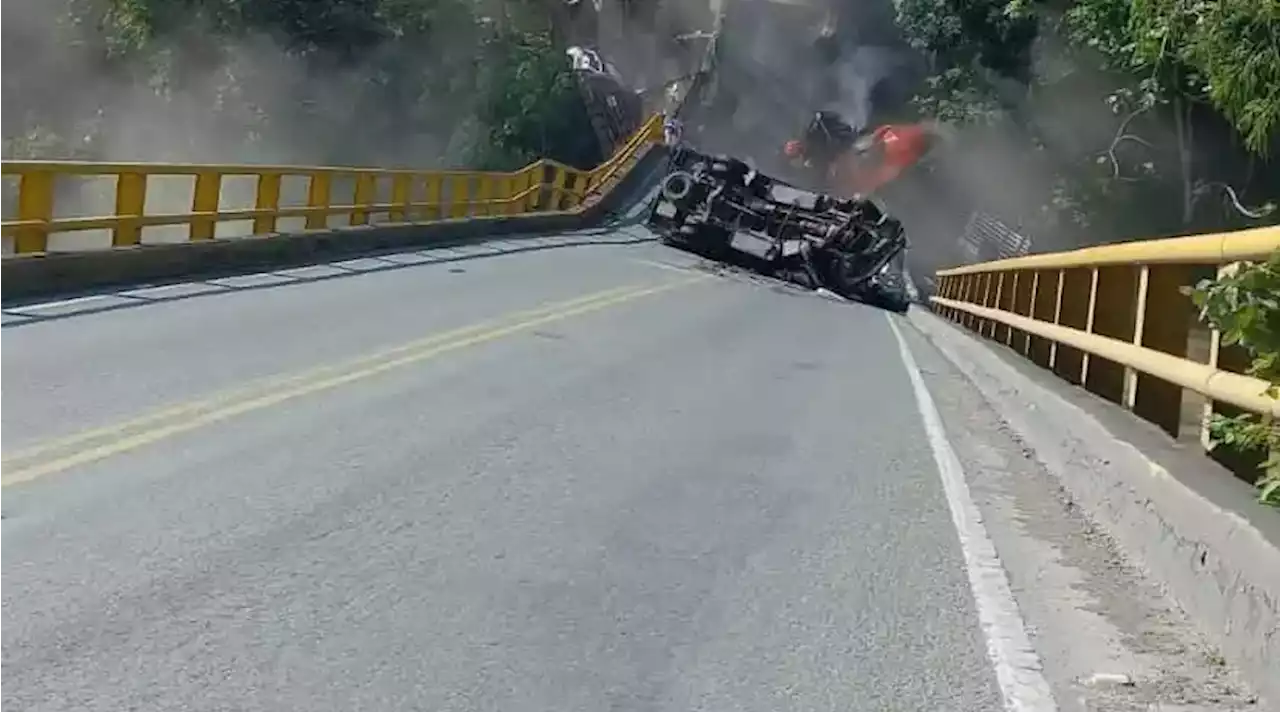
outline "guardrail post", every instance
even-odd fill
[[[551,184],[551,210],[560,210],[564,209],[566,201],[566,195],[565,191],[567,175],[565,170],[559,166],[553,166],[553,178]]]
[[[558,170],[555,165],[549,162],[544,165],[540,175],[542,186],[541,193],[542,197],[538,208],[542,211],[553,211],[559,208],[560,193],[557,189],[556,179]]]
[[[533,171],[527,166],[512,177],[512,196],[513,200],[508,203],[510,214],[520,214],[528,211],[535,206],[536,193],[525,194],[531,189],[533,178]]]
[[[349,225],[353,226],[360,225],[367,225],[370,220],[370,207],[374,203],[377,190],[376,175],[369,173],[362,172],[354,174],[355,182],[353,198],[354,209],[349,213]]]
[[[538,208],[541,192],[541,175],[543,171],[543,164],[536,163],[532,165],[527,165],[516,176],[516,187],[518,192],[526,193],[525,197],[516,202],[516,213],[534,213]]]
[[[1212,438],[1209,426],[1215,411],[1215,402],[1211,399],[1205,398],[1201,411],[1199,438],[1202,447],[1208,452],[1212,446]],[[1207,363],[1210,367],[1218,368],[1222,349],[1221,331],[1212,327],[1208,330],[1209,338]],[[1217,275],[1220,279],[1229,273],[1227,266],[1219,267]]]
[[[450,180],[449,210],[448,216],[452,218],[463,218],[468,216],[470,211],[469,198],[469,175],[452,176]]]
[[[1060,324],[1063,307],[1064,294],[1067,277],[1067,271],[1064,269],[1058,269],[1056,292],[1053,313],[1053,324]],[[1050,341],[1048,360],[1048,369],[1055,370],[1057,365],[1059,348],[1056,342]]]
[[[954,280],[952,290],[953,295],[952,298],[959,301],[963,301],[967,295],[967,280],[965,275],[959,275],[951,278]],[[962,323],[963,317],[963,313],[958,310],[954,310],[951,315],[951,320],[957,323]]]
[[[1005,272],[1007,285],[1002,285],[1001,298],[998,302],[999,308],[1004,311],[1015,312],[1014,307],[1018,291],[1020,271]],[[1012,327],[1002,325],[1003,331],[1003,342],[1007,347],[1012,345],[1014,331]]]
[[[1057,325],[1084,331],[1088,326],[1089,306],[1092,293],[1092,268],[1072,268],[1064,271],[1059,292],[1060,296]],[[1080,384],[1084,365],[1084,353],[1073,347],[1058,343],[1055,350],[1054,361],[1054,371],[1064,379],[1074,384]]]
[[[18,219],[23,221],[44,223],[38,226],[22,227],[15,231],[14,248],[18,254],[46,252],[48,248],[48,238],[47,223],[53,219],[54,205],[54,174],[46,170],[35,170],[22,173],[19,180]]]
[[[331,197],[331,175],[326,172],[315,172],[310,175],[308,189],[308,211],[305,224],[306,229],[324,229],[328,227],[328,220]]]
[[[983,275],[986,279],[986,285],[982,289],[982,306],[990,306],[996,303],[996,274],[991,271]],[[979,318],[974,328],[979,337],[987,336],[987,327],[992,327],[996,324],[988,324],[986,319]]]
[[[1034,270],[1029,273],[1030,285],[1026,306],[1025,315],[1034,320],[1040,291],[1041,273],[1039,270]],[[1029,333],[1024,333],[1022,348],[1023,357],[1031,358],[1033,336]],[[1027,281],[1026,276],[1023,281]]]
[[[966,274],[961,277],[964,283],[964,294],[962,301],[966,303],[974,303],[977,295],[981,274]],[[976,318],[966,312],[960,315],[959,323],[966,328],[971,328]]]
[[[1193,316],[1193,304],[1179,289],[1189,282],[1190,270],[1186,265],[1150,265],[1148,276],[1140,345],[1182,358],[1186,356],[1190,323]],[[1183,392],[1181,387],[1153,376],[1139,373],[1136,377],[1136,388],[1133,411],[1177,438],[1180,429]]]
[[[516,173],[507,176],[500,184],[502,187],[502,205],[498,212],[503,215],[511,215],[516,213],[520,208],[515,199],[520,193],[520,174]]]
[[[1087,333],[1094,333],[1094,318],[1096,309],[1099,274],[1098,268],[1094,267],[1089,270],[1089,277],[1090,281],[1085,323],[1083,329]],[[1088,373],[1089,369],[1090,354],[1082,352],[1080,359],[1080,368],[1079,383],[1087,384]]]
[[[953,290],[954,278],[948,275],[944,275],[936,278],[935,284],[936,294],[944,298],[951,298],[951,294]],[[929,302],[928,305],[933,312],[944,318],[951,319],[951,310],[943,306]]]
[[[990,307],[998,309],[1004,309],[1003,302],[1008,293],[1005,290],[1005,272],[995,274],[996,286]],[[993,320],[990,324],[988,337],[994,340],[998,340],[1001,329],[1006,327]]]
[[[1056,323],[1060,301],[1061,277],[1061,270],[1037,270],[1035,279],[1036,291],[1032,306],[1034,319],[1050,323]],[[1028,356],[1036,364],[1047,369],[1052,369],[1055,349],[1052,342],[1040,336],[1028,335]]]
[[[1014,281],[1011,308],[1014,313],[1030,318],[1038,284],[1038,273],[1021,270],[1014,273]],[[1007,344],[1010,348],[1015,348],[1025,357],[1029,352],[1029,335],[1024,332],[1010,328]],[[1015,346],[1015,333],[1022,337],[1020,346]]]
[[[1218,329],[1209,329],[1210,341],[1207,361],[1212,366],[1231,373],[1244,373],[1252,360],[1248,353],[1238,345],[1224,345]],[[1251,482],[1256,476],[1260,466],[1269,453],[1257,452],[1243,452],[1227,448],[1217,448],[1210,451],[1212,458],[1220,464],[1238,474],[1247,473],[1245,479]],[[1209,425],[1214,414],[1231,417],[1243,414],[1243,409],[1205,397],[1199,420],[1199,442],[1208,451],[1211,444]],[[1233,263],[1219,267],[1216,277],[1220,278],[1231,276],[1243,263]]]
[[[147,178],[145,174],[134,172],[125,172],[117,175],[116,198],[116,214],[119,220],[112,234],[112,245],[116,247],[133,246],[141,243],[141,219],[145,213],[146,191]]]
[[[213,239],[216,233],[217,215],[220,205],[221,174],[212,172],[202,172],[196,175],[192,201],[192,212],[201,215],[192,220],[189,231],[189,240],[196,241]]]
[[[488,202],[492,199],[494,191],[494,182],[492,176],[482,174],[476,177],[475,208],[472,214],[476,216],[487,216],[492,214],[492,205]]]
[[[426,221],[441,220],[444,216],[442,193],[443,189],[443,181],[439,175],[426,175],[424,181],[424,198],[427,204],[422,209],[420,213],[420,219]]]
[[[970,303],[982,303],[987,301],[987,273],[980,273],[973,275],[973,292],[966,301]],[[982,321],[972,314],[968,314],[965,319],[965,326],[974,332],[976,333]]]
[[[1142,347],[1147,305],[1150,271],[1150,265],[1141,265],[1138,269],[1134,305],[1132,344]],[[1122,405],[1127,409],[1134,410],[1137,388],[1137,371],[1127,366],[1124,370],[1124,389]]]
[[[990,272],[983,273],[983,288],[982,288],[980,305],[986,307],[990,307],[993,301],[994,293],[993,284],[995,280],[995,274]],[[984,336],[987,326],[987,320],[979,317],[975,319],[974,330],[979,336]]]
[[[1139,300],[1138,289],[1141,269],[1126,265],[1101,267],[1095,270],[1096,275],[1095,304],[1092,312],[1091,333],[1128,342],[1133,342],[1136,327],[1137,309]],[[1126,404],[1126,385],[1125,368],[1114,362],[1097,356],[1090,356],[1084,381],[1087,389],[1113,402]]]
[[[572,171],[563,171],[565,174],[564,184],[565,188],[563,207],[570,210],[579,204],[581,199],[577,191],[579,182],[585,183],[584,176]],[[585,195],[585,189],[582,194]]]
[[[388,221],[396,223],[407,222],[409,213],[409,207],[411,200],[412,176],[408,174],[397,174],[393,177],[392,188],[392,207],[388,213]]]
[[[282,174],[274,172],[258,174],[256,189],[255,209],[259,211],[271,211],[272,214],[259,215],[254,219],[253,230],[254,235],[262,235],[275,233],[277,225],[277,214],[279,207],[282,179]]]

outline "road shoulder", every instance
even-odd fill
[[[920,317],[899,321],[963,466],[972,495],[1010,579],[1012,589],[1059,706],[1064,712],[1092,710],[1229,710],[1260,709],[1257,698],[1239,671],[1226,664],[1221,653],[1150,575],[1125,556],[1116,540],[1086,512],[1087,502],[1071,494],[1070,481],[1055,470],[1054,453],[1045,454],[1022,435],[1002,404],[998,414],[984,391],[918,325]]]

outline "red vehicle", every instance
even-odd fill
[[[860,136],[853,128],[832,112],[818,112],[802,138],[787,142],[783,150],[787,158],[811,171],[828,190],[848,195],[867,196],[895,180],[915,165],[944,138],[939,127],[931,123],[893,124],[882,125]]]

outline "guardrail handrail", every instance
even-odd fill
[[[1219,275],[1241,263],[1264,261],[1280,249],[1280,226],[1090,247],[1070,251],[1017,257],[937,271],[937,293],[930,300],[935,311],[983,336],[1003,343],[1064,378],[1129,409],[1176,436],[1182,428],[1182,398],[1185,390],[1205,397],[1198,424],[1201,444],[1209,448],[1208,416],[1236,409],[1280,418],[1280,401],[1266,393],[1269,383],[1243,374],[1249,359],[1239,349],[1222,345],[1220,333],[1199,324],[1198,313],[1185,291],[1201,276]],[[1208,349],[1203,362],[1187,358],[1197,329],[1207,330]]]
[[[479,217],[524,215],[579,209],[610,184],[647,144],[662,141],[662,116],[649,117],[616,153],[595,169],[583,171],[546,158],[512,172],[323,166],[50,161],[3,161],[0,172],[5,179],[17,178],[16,217],[0,223],[3,235],[14,240],[13,251],[20,255],[50,252],[50,235],[109,229],[112,247],[125,248],[143,243],[143,228],[188,225],[187,241],[214,240],[219,223],[253,221],[249,235],[275,234],[280,219],[303,218],[306,230],[329,229],[329,216],[348,214],[347,226],[367,225],[374,215],[386,215],[388,223],[414,223]],[[114,214],[85,217],[60,216],[56,210],[58,178],[114,177]],[[150,213],[145,209],[150,181],[163,178],[193,179],[188,212]],[[254,178],[253,208],[222,209],[225,178]],[[306,205],[280,207],[283,180],[306,180]],[[353,183],[351,200],[334,204],[333,182],[344,179]],[[377,200],[384,183],[390,183],[390,200]]]
[[[1267,413],[1280,418],[1280,401],[1265,395],[1268,383],[1259,379],[1227,371],[1107,337],[1098,336],[1084,331],[1040,322],[1008,312],[936,297],[933,303],[999,322],[1014,328],[1064,344],[1160,378],[1202,395],[1260,414]]]
[[[1069,251],[1016,257],[938,271],[938,276],[953,276],[986,272],[1043,269],[1057,269],[1142,264],[1207,264],[1262,259],[1276,248],[1278,227],[1263,227],[1230,232],[1178,237],[1087,247]]]

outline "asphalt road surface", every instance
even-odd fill
[[[886,312],[696,268],[698,260],[652,243],[553,247],[515,251],[516,243],[418,253],[283,273],[151,289],[7,310],[4,338],[3,704],[11,710],[429,710],[562,711],[992,710],[1003,708],[999,656],[990,653],[964,552],[908,369]],[[645,235],[634,229],[575,238],[622,243]]]

